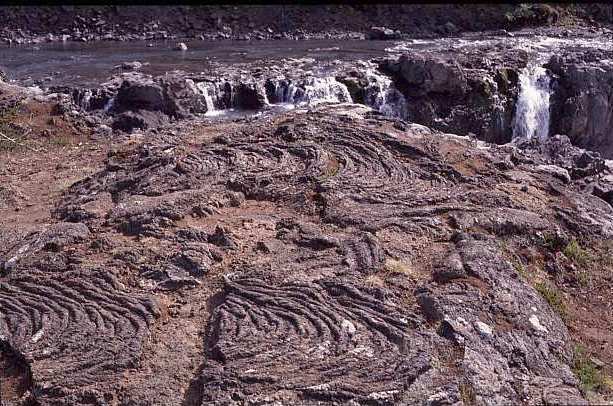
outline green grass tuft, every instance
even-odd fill
[[[564,320],[566,320],[568,316],[568,312],[564,298],[560,292],[554,287],[551,287],[547,284],[543,282],[540,282],[535,285],[535,289],[539,292],[548,303],[560,316]]]
[[[585,392],[598,391],[603,391],[608,390],[608,381],[607,377],[596,365],[590,358],[586,348],[581,345],[577,345],[574,350],[573,363],[573,371],[580,382],[582,388]]]
[[[582,248],[578,242],[574,239],[568,243],[564,249],[563,252],[565,256],[579,265],[586,266],[590,260],[590,256],[588,252]]]

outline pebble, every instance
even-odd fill
[[[490,336],[494,333],[491,327],[485,323],[481,322],[482,321],[478,321],[474,324],[476,329],[481,335],[486,336]]]
[[[529,319],[530,322],[533,328],[538,331],[544,332],[548,332],[547,328],[543,326],[540,322],[540,321],[536,315],[532,315]]]

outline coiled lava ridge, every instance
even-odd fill
[[[385,304],[346,281],[323,280],[310,284],[287,284],[272,286],[266,280],[255,278],[243,278],[235,280],[226,279],[226,294],[223,304],[217,307],[211,321],[210,347],[211,357],[223,364],[210,363],[203,372],[204,397],[203,404],[232,398],[254,401],[280,390],[295,391],[305,397],[325,400],[340,399],[384,399],[391,402],[420,375],[430,367],[427,352],[429,345],[425,335],[414,330],[418,324],[417,317]]]

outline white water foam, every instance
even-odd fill
[[[392,86],[392,80],[386,76],[382,75],[371,69],[367,71],[366,76],[369,82],[367,89],[366,87],[365,104],[381,112],[386,116],[404,119],[408,119],[408,108],[406,100],[402,93]]]
[[[549,133],[550,107],[550,79],[546,71],[543,67],[534,64],[528,66],[522,70],[519,78],[520,82],[520,91],[516,106],[516,111],[513,120],[513,138],[533,138],[544,139],[548,137]]]

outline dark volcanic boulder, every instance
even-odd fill
[[[119,89],[114,104],[114,110],[117,112],[141,110],[158,111],[165,111],[165,102],[163,89],[160,85],[149,79],[140,78],[137,80],[125,80]]]
[[[164,91],[165,103],[165,113],[174,117],[183,118],[196,113],[206,113],[207,109],[205,99],[192,80],[180,74],[170,75],[167,74],[159,78],[158,80]]]
[[[372,26],[367,34],[367,38],[371,40],[389,40],[400,39],[401,35],[400,31],[396,30],[397,31],[384,27],[378,27]]]
[[[518,53],[510,53],[502,58],[500,54],[478,54],[467,51],[434,53],[427,51],[417,51],[382,61],[379,66],[381,70],[391,75],[396,88],[402,92],[407,101],[408,117],[410,121],[443,131],[463,135],[473,134],[478,138],[490,142],[501,143],[510,142],[512,135],[512,122],[515,103],[519,89],[518,82],[518,71],[525,63]]]
[[[181,74],[168,74],[154,79],[141,75],[134,75],[123,81],[118,90],[113,106],[113,113],[142,110],[147,111],[160,112],[166,115],[177,118],[185,118],[194,113],[205,113],[207,109],[204,97],[192,80]]]
[[[234,90],[235,94],[234,107],[241,109],[254,110],[263,108],[266,104],[266,91],[263,85],[252,83],[239,83]]]
[[[552,96],[551,117],[551,126],[554,133],[566,134],[575,145],[600,152],[607,158],[613,157],[613,64],[607,61],[611,59],[611,51],[604,55],[591,55],[587,52],[577,55],[569,54],[562,56],[553,56],[550,60],[548,66],[557,77],[555,90]]]
[[[416,92],[422,93],[446,93],[460,95],[464,93],[467,89],[467,82],[466,77],[462,69],[456,60],[452,59],[448,60],[428,57],[421,55],[416,55],[406,54],[401,56],[398,62],[398,72],[403,79],[409,84],[415,87]]]
[[[159,112],[144,110],[139,110],[135,111],[126,111],[116,116],[112,124],[112,128],[115,130],[119,130],[127,132],[131,132],[135,129],[145,129],[159,126],[168,121],[168,117]]]

